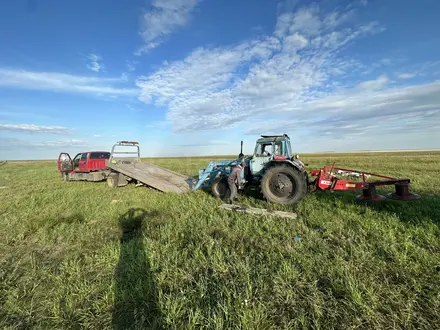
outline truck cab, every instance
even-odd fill
[[[62,173],[63,179],[67,181],[74,180],[100,181],[106,178],[102,177],[108,169],[106,162],[110,156],[110,152],[106,151],[91,151],[79,153],[72,159],[68,153],[61,152],[58,158],[58,171]]]

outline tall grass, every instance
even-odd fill
[[[9,162],[0,168],[0,181],[5,188],[0,191],[0,328],[5,329],[253,329],[437,329],[440,323],[440,180],[437,175],[440,153],[429,152],[355,155],[305,155],[304,160],[311,169],[336,161],[336,165],[412,179],[412,190],[424,196],[417,202],[388,202],[364,206],[356,203],[354,197],[358,192],[312,194],[298,206],[270,205],[274,209],[298,212],[298,220],[237,214],[219,208],[220,201],[201,191],[180,195],[164,193],[132,185],[111,190],[105,183],[62,182],[54,162]],[[209,162],[209,158],[147,159],[147,161],[193,176]],[[268,207],[262,200],[242,196],[244,205]]]

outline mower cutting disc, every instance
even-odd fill
[[[407,201],[420,199],[421,197],[420,195],[410,192],[409,191],[409,185],[407,184],[396,184],[395,187],[395,192],[386,194],[386,198],[394,200],[400,200]]]
[[[360,195],[356,196],[356,200],[363,202],[373,202],[382,201],[386,199],[384,196],[380,195],[379,196],[376,192],[375,186],[370,186],[366,189],[363,189],[363,191],[362,195]]]
[[[421,196],[417,194],[411,192],[404,196],[400,196],[393,192],[394,193],[390,193],[385,196],[387,199],[398,200],[403,200],[408,201],[413,200],[417,200],[421,198]]]

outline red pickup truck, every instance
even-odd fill
[[[58,170],[61,174],[64,181],[101,181],[105,180],[110,171],[107,166],[106,163],[110,156],[110,152],[106,151],[91,151],[79,153],[72,160],[69,154],[62,152],[58,158]]]

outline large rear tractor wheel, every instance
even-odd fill
[[[278,165],[268,169],[261,180],[261,190],[264,197],[267,201],[280,204],[293,204],[298,203],[303,199],[307,192],[307,183],[304,176],[299,171],[292,167],[287,165]]]
[[[110,173],[107,178],[107,182],[108,186],[112,188],[116,188],[118,187],[118,183],[119,175],[118,173]]]
[[[220,199],[229,198],[231,192],[228,185],[226,177],[217,177],[212,184],[211,188],[213,196]]]

